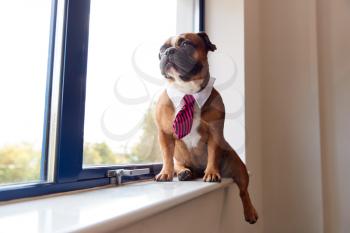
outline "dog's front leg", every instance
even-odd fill
[[[216,136],[211,134],[208,139],[208,158],[207,165],[205,171],[205,173],[203,179],[206,182],[219,182],[221,181],[220,168],[220,158],[221,154],[220,152],[221,150],[216,141],[215,137]]]
[[[167,134],[161,130],[159,130],[159,141],[162,153],[163,153],[163,166],[161,171],[155,178],[156,181],[172,181],[174,174],[174,163],[173,159],[174,151],[175,141],[172,135],[171,134]]]

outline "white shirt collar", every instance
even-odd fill
[[[213,78],[211,77],[208,82],[205,88],[203,89],[199,92],[192,94],[192,95],[195,99],[199,107],[201,109],[209,97],[212,91],[214,82],[215,82],[215,78]],[[172,85],[167,85],[166,90],[169,97],[173,103],[175,108],[178,108],[180,105],[183,98],[186,94],[182,92],[176,88]]]

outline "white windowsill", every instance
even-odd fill
[[[150,216],[210,192],[227,186],[232,183],[232,179],[225,179],[220,183],[206,183],[201,181],[173,182],[160,183],[151,181],[142,182],[115,187],[111,187],[67,194],[34,200],[30,200],[16,203],[11,203],[0,206],[0,230],[6,232],[62,232],[83,231],[97,232],[99,227],[106,227],[106,224],[114,229],[118,229]]]

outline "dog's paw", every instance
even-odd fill
[[[253,224],[257,222],[258,218],[258,214],[254,207],[253,206],[244,211],[245,219],[245,220],[251,224]]]
[[[178,176],[178,180],[181,181],[188,181],[193,179],[193,175],[191,171],[189,169],[185,169],[183,170],[180,172],[179,172],[177,176]]]
[[[203,178],[203,181],[208,182],[221,182],[221,176],[219,172],[220,171],[214,170],[207,170],[206,169],[205,174]]]
[[[155,181],[163,182],[172,181],[173,179],[173,177],[174,173],[170,171],[162,171],[157,175],[156,175],[154,179],[155,179]]]

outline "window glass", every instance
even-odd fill
[[[40,178],[41,155],[43,136],[45,97],[50,29],[51,1],[35,0],[13,0],[9,1],[0,1],[0,26],[1,30],[0,43],[0,159],[0,185],[14,183],[38,181]]]
[[[84,165],[126,164],[162,162],[157,139],[157,134],[153,111],[157,97],[163,89],[165,83],[160,73],[158,56],[159,48],[168,37],[183,32],[194,31],[197,19],[198,1],[182,0],[126,0],[122,1],[108,0],[92,0],[91,4],[89,37],[86,99],[84,131]]]

